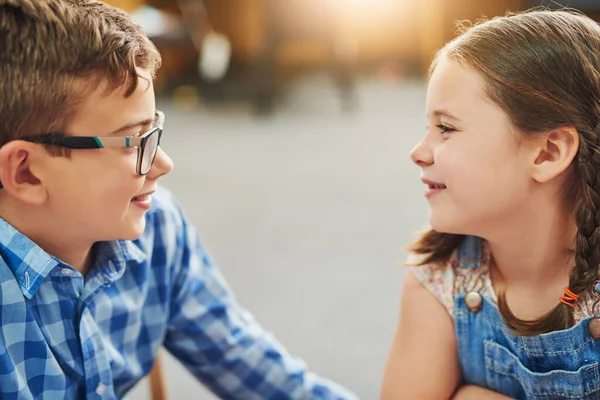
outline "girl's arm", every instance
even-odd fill
[[[402,293],[400,315],[396,332],[388,357],[381,395],[382,400],[418,399],[423,400],[442,400],[451,399],[454,393],[461,395],[462,388],[456,393],[460,380],[460,372],[457,355],[457,346],[452,319],[441,303],[410,272],[406,272]],[[465,388],[465,394],[470,394]]]
[[[510,400],[512,399],[501,394],[477,386],[469,385],[465,385],[460,388],[452,399],[453,400]]]

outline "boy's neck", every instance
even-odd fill
[[[65,230],[61,231],[60,224],[42,219],[38,217],[33,213],[23,212],[18,212],[9,208],[0,208],[0,217],[39,246],[46,252],[78,270],[84,277],[88,273],[94,262],[94,255],[92,249],[94,243],[87,243],[76,235],[72,239],[64,234]]]

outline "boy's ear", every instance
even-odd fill
[[[31,205],[40,205],[46,201],[48,195],[43,183],[40,165],[41,157],[49,156],[42,146],[20,140],[15,140],[7,143],[0,148],[0,180],[3,186],[3,190],[13,197]]]
[[[562,173],[571,165],[578,151],[579,145],[579,134],[575,128],[571,126],[563,127],[547,132],[535,134],[537,137],[533,139],[534,145],[534,161],[532,175],[533,179],[541,183],[548,182]]]

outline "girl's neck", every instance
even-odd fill
[[[575,221],[571,218],[543,218],[539,215],[537,219],[533,218],[524,219],[519,223],[512,224],[512,230],[508,224],[486,237],[491,255],[490,276],[496,294],[503,293],[510,309],[518,318],[529,320],[537,319],[551,310],[557,305],[566,285],[575,261],[574,257],[575,239],[577,228]]]
[[[527,287],[558,284],[563,286],[567,284],[569,275],[574,265],[574,255],[577,226],[574,216],[565,213],[566,205],[555,202],[533,201],[529,204],[522,204],[518,213],[513,213],[482,233],[482,237],[487,240],[495,268],[506,285]]]
[[[573,221],[554,219],[544,219],[536,223],[522,224],[511,230],[499,231],[487,238],[492,258],[490,276],[496,294],[503,293],[510,309],[518,318],[529,320],[537,319],[551,310],[557,305],[565,287],[568,283],[570,273],[574,265],[574,240],[577,228]]]
[[[563,286],[567,284],[569,275],[574,265],[573,239],[576,231],[564,227],[561,233],[559,229],[548,231],[531,236],[525,232],[515,233],[514,237],[503,240],[499,238],[493,238],[488,241],[494,267],[506,285],[523,286],[551,285],[559,282]],[[567,232],[572,233],[567,236]]]

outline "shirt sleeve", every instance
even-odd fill
[[[358,399],[355,395],[338,385],[311,373],[303,361],[290,355],[283,346],[258,324],[251,315],[238,304],[220,272],[203,246],[194,228],[182,216],[181,227],[178,231],[178,253],[174,270],[176,274],[173,283],[169,322],[164,344],[166,349],[178,359],[194,376],[222,399],[349,399]]]
[[[415,276],[418,281],[440,301],[452,318],[454,309],[454,271],[450,264],[427,264],[422,266],[409,267],[409,271]]]

